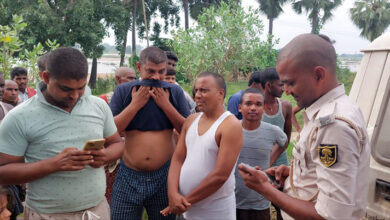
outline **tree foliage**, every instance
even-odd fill
[[[33,46],[31,50],[24,49],[21,47],[25,44],[20,38],[21,32],[27,27],[27,23],[24,22],[22,16],[13,16],[13,21],[10,25],[0,26],[0,70],[5,74],[5,78],[9,78],[9,74],[11,70],[14,65],[18,65],[26,68],[32,77],[32,81],[34,85],[38,78],[38,72],[37,61],[40,56],[48,52],[40,42]],[[51,41],[49,38],[45,43],[49,51],[59,47],[56,41]]]
[[[14,54],[22,50],[24,43],[20,38],[20,33],[27,25],[20,16],[14,16],[11,25],[0,25],[0,66],[0,71],[4,73],[6,79],[8,77],[9,73],[12,68],[12,65],[16,63],[16,59],[14,58]]]
[[[145,25],[144,15],[141,0],[126,1],[112,0],[111,11],[107,17],[108,24],[113,28],[115,35],[115,42],[117,50],[120,51],[121,59],[121,66],[124,63],[125,51],[127,44],[127,35],[129,30],[131,29],[132,35],[132,54],[136,54],[136,31],[140,39],[144,39],[145,37],[146,26],[150,29],[151,25],[150,25],[152,17],[160,16],[164,23],[161,29],[161,24],[158,29],[167,32],[170,26],[178,26],[180,21],[179,12],[179,7],[171,0],[145,0],[145,8],[147,25]]]
[[[352,72],[348,67],[343,67],[339,58],[337,61],[337,68],[336,73],[337,71],[337,77],[338,81],[344,84],[345,90],[348,95],[349,93],[351,88],[356,74],[356,72]]]
[[[200,73],[204,71],[214,71],[229,79],[236,79],[240,76],[245,75],[251,70],[264,68],[268,66],[273,66],[276,58],[276,51],[271,49],[273,45],[267,43],[260,38],[264,26],[259,18],[259,10],[250,9],[247,13],[235,2],[227,2],[229,3],[222,2],[217,10],[213,5],[198,16],[198,25],[187,30],[180,29],[174,34],[173,47],[179,58],[177,69],[182,73],[191,81]]]
[[[160,37],[161,29],[161,25],[157,23],[155,23],[153,27],[153,33],[150,38],[151,41],[153,41],[153,46],[158,47],[163,50],[166,51],[171,51],[174,49],[170,47],[171,43],[172,40],[167,38],[162,38]]]
[[[296,0],[293,4],[293,8],[298,14],[302,14],[303,11],[306,11],[310,20],[311,26],[312,28],[311,33],[315,34],[319,34],[320,30],[327,20],[328,20],[333,16],[332,11],[338,7],[342,2],[342,0]]]
[[[269,34],[272,35],[273,31],[273,20],[279,16],[283,11],[282,6],[287,2],[291,0],[257,0],[259,4],[259,7],[260,11],[266,15],[268,20],[269,20]]]
[[[223,1],[224,2],[231,2],[233,1],[225,0],[189,0],[189,5],[190,15],[193,19],[198,21],[198,16],[204,13],[205,11],[206,10],[212,6],[217,9]]]
[[[41,43],[46,49],[50,49],[44,44],[49,39],[55,39],[62,46],[72,46],[79,44],[86,56],[92,58],[97,46],[100,44],[106,34],[106,30],[103,24],[103,20],[105,16],[109,0],[80,0],[76,1],[60,0],[55,1],[31,0],[3,0],[0,6],[0,8],[5,8],[8,14],[0,15],[0,21],[8,23],[11,21],[10,15],[18,15],[23,16],[24,21],[27,23],[27,27],[21,32],[21,40],[25,43],[24,48],[31,50],[36,43]]]
[[[101,57],[104,49],[101,43],[106,34],[106,29],[103,23],[110,9],[110,0],[79,0],[75,1],[61,0],[53,1],[49,0],[45,1],[41,0],[3,0],[0,5],[0,12],[2,8],[6,9],[8,13],[5,15],[0,15],[0,21],[5,22],[9,22],[9,14],[17,14],[22,16],[27,24],[27,27],[21,31],[21,40],[26,43],[22,46],[29,51],[31,56],[35,54],[39,55],[39,51],[44,51],[43,47],[50,49],[45,42],[49,39],[56,39],[59,44],[63,46],[72,46],[79,45],[86,56],[93,59],[93,64],[91,71],[90,86],[94,87],[96,79],[97,58]],[[33,60],[38,57],[29,57]],[[28,58],[28,53],[25,53],[27,57]]]
[[[40,56],[59,47],[59,45],[56,41],[56,40],[52,41],[49,39],[45,42],[45,46],[50,49],[46,50],[44,47],[41,43],[39,43],[33,46],[33,47],[30,51],[26,49],[24,49],[23,53],[20,53],[19,56],[21,62],[20,65],[28,70],[29,74],[32,78],[31,82],[35,85],[37,81],[38,83],[39,77],[39,73],[38,75],[39,70],[37,64],[37,62]]]
[[[359,0],[354,3],[354,7],[350,9],[351,18],[353,22],[361,31],[360,35],[368,40],[372,41],[381,35],[386,29],[390,24],[390,2],[387,0]]]

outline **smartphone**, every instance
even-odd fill
[[[281,185],[279,181],[276,180],[274,176],[270,175],[264,171],[262,170],[256,170],[260,172],[261,172],[265,175],[267,176],[269,182],[274,185],[278,188],[280,188]],[[242,165],[248,168],[253,169],[254,169],[254,167],[248,164],[244,163],[239,163]]]
[[[88,140],[85,144],[83,148],[83,150],[99,150],[103,148],[105,143],[105,139],[95,139],[93,140]]]

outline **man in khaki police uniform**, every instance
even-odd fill
[[[305,34],[297,37],[287,44],[279,54],[276,67],[281,80],[285,85],[286,94],[291,94],[295,99],[299,107],[306,108],[304,115],[305,125],[300,134],[300,138],[293,151],[293,160],[290,168],[283,165],[271,168],[266,171],[284,184],[284,192],[280,192],[268,182],[266,176],[255,170],[239,165],[239,171],[247,186],[255,190],[277,205],[284,211],[283,215],[284,219],[358,219],[363,216],[365,212],[368,183],[370,148],[364,120],[359,107],[346,96],[343,85],[338,85],[336,73],[336,55],[335,50],[327,37],[309,34]]]

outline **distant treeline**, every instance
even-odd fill
[[[363,54],[359,53],[357,54],[343,54],[339,55],[339,57],[344,58],[348,58],[361,59],[363,56]]]
[[[118,54],[119,51],[117,50],[115,45],[107,44],[109,43],[103,43],[104,48],[104,52],[102,53],[107,54]],[[131,46],[126,46],[126,54],[131,54],[132,48]],[[143,48],[142,46],[137,44],[136,49],[137,54],[139,54],[139,53]]]

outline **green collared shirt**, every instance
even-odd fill
[[[46,101],[41,91],[44,85],[40,82],[37,95],[20,104],[7,114],[0,126],[0,153],[16,156],[24,156],[25,162],[30,163],[54,157],[64,149],[70,147],[81,149],[87,140],[112,136],[117,130],[109,107],[102,99],[92,96],[88,86],[83,95],[70,113],[56,106],[52,105]],[[65,171],[57,172],[31,182],[27,184],[27,190],[26,205],[35,211],[41,213],[61,213],[78,211],[93,207],[103,200],[106,188],[104,168],[95,169],[88,166],[80,171]]]

